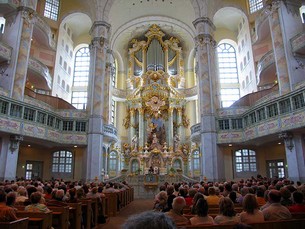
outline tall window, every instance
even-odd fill
[[[217,50],[218,54],[219,72],[219,77],[221,88],[220,92],[221,94],[221,99],[222,107],[228,107],[233,104],[236,100],[238,100],[240,96],[238,76],[236,53],[236,52],[235,48],[230,44],[227,43],[223,43],[218,46]]]
[[[72,161],[73,157],[72,152],[66,151],[58,151],[53,153],[52,164],[52,172],[67,173],[72,173]]]
[[[55,21],[57,21],[59,12],[59,8],[60,2],[59,0],[46,0],[44,12],[44,16],[51,19]]]
[[[257,170],[256,156],[256,152],[252,150],[246,149],[243,149],[235,151],[235,166],[236,172],[256,172]]]
[[[249,9],[251,14],[261,9],[262,7],[263,9],[263,0],[249,0]]]
[[[113,153],[112,151],[109,155],[109,170],[114,171],[116,171],[117,165],[117,153],[113,151]]]
[[[85,47],[81,48],[76,52],[75,59],[74,75],[73,82],[72,103],[73,107],[74,106],[78,109],[85,109],[87,104],[87,89],[89,76],[90,58],[90,54],[89,49],[88,47]]]
[[[200,157],[199,152],[198,150],[197,150],[193,152],[193,170],[199,170],[200,168],[200,162],[199,155]]]

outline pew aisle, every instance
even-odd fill
[[[136,199],[133,201],[124,208],[119,212],[118,212],[116,216],[110,217],[109,216],[109,220],[106,224],[100,225],[99,224],[98,229],[120,229],[121,226],[125,221],[128,217],[134,214],[138,214],[145,211],[150,210],[152,210],[154,201],[152,200],[154,199]]]

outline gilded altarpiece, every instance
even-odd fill
[[[171,169],[178,160],[180,163],[180,168],[175,168],[179,171],[187,172],[187,164],[190,148],[185,138],[185,131],[189,126],[189,120],[187,117],[185,109],[186,101],[183,94],[178,91],[179,88],[184,88],[184,77],[182,53],[182,49],[179,45],[179,41],[176,37],[171,37],[162,32],[157,25],[152,25],[147,32],[144,37],[131,40],[129,48],[129,55],[128,86],[129,94],[127,98],[127,115],[124,119],[124,125],[129,133],[129,142],[124,142],[122,148],[124,159],[126,169],[131,173],[148,173],[167,174]],[[134,166],[136,161],[139,166]]]

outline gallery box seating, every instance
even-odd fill
[[[27,229],[28,227],[28,221],[29,223],[28,217],[24,218],[21,218],[17,220],[9,222],[0,222],[0,228],[3,229]]]

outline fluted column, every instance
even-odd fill
[[[168,147],[173,147],[173,107],[169,107],[168,112]]]
[[[287,61],[285,51],[283,35],[281,25],[280,17],[279,12],[281,9],[281,1],[277,0],[275,1],[273,0],[269,10],[267,10],[272,41],[274,56],[275,61],[276,65],[277,78],[279,86],[279,91],[280,95],[286,94],[290,92],[291,88],[288,69]]]
[[[139,108],[139,151],[142,151],[144,146],[144,132],[145,134],[144,127],[144,110],[143,108]]]
[[[216,110],[219,106],[219,103],[217,95],[216,64],[216,52],[215,48],[216,43],[213,37],[213,32],[215,27],[210,19],[206,17],[202,17],[197,19],[193,22],[198,34],[195,38],[196,48],[196,57],[198,64],[198,70],[197,74],[199,94],[199,105],[201,117],[201,145],[200,147],[203,159],[201,165],[203,173],[201,177],[205,176],[210,180],[217,180],[223,178],[224,176],[223,166],[221,164],[221,156],[217,151],[217,145],[216,143],[217,139],[215,115]]]
[[[111,75],[112,69],[113,67],[111,62],[110,61],[111,50],[107,50],[107,54],[106,61],[107,59],[106,66],[105,74],[104,87],[104,109],[104,121],[106,124],[110,124],[111,123],[110,116],[111,118],[110,112],[111,114],[111,108],[110,110],[111,104],[110,88],[112,87],[111,82]]]
[[[142,68],[142,74],[144,74],[147,70],[147,54],[146,56],[147,52],[147,48],[143,48],[142,51],[142,65],[143,63]]]
[[[178,124],[177,129],[177,133],[180,137],[181,139],[182,135],[182,125],[183,127],[182,120],[182,108],[178,108],[177,111],[177,126]]]
[[[134,108],[131,108],[130,111],[130,123],[131,121],[130,128],[130,138],[131,140],[136,133],[136,120],[135,115],[136,113]]]
[[[90,32],[92,37],[92,41],[90,47],[90,73],[88,89],[88,105],[87,107],[89,115],[89,121],[88,142],[87,153],[85,157],[86,167],[85,172],[86,172],[85,176],[87,180],[93,180],[97,177],[101,178],[102,167],[105,163],[104,160],[105,158],[103,150],[103,129],[104,121],[103,123],[104,105],[104,95],[105,79],[106,75],[105,71],[106,65],[106,61],[107,43],[108,33],[110,26],[108,23],[101,21],[96,21],[93,25]]]

